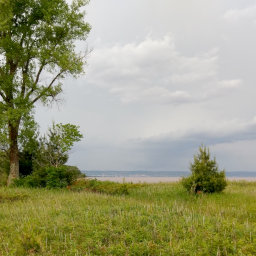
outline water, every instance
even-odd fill
[[[144,171],[138,170],[140,171],[82,171],[89,177],[185,177],[189,175],[191,173],[188,171]],[[234,172],[226,172],[226,176],[229,177],[244,177],[242,178],[252,177],[256,178],[256,172],[241,171],[238,171]]]

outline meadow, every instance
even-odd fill
[[[180,183],[152,184],[137,186],[129,189],[129,195],[111,195],[80,190],[72,191],[65,189],[56,190],[0,187],[0,255],[16,256],[39,255],[49,256],[54,255],[65,255],[70,256],[81,255],[219,255],[256,255],[256,182],[230,182],[223,193],[191,195],[186,192]]]

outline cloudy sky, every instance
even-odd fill
[[[183,171],[188,170],[189,164],[199,145],[204,144],[208,146],[216,157],[220,167],[230,171],[256,171],[256,85],[256,4],[255,0],[188,0],[92,0],[87,9],[86,20],[91,24],[92,30],[86,43],[80,44],[80,48],[91,50],[87,60],[86,75],[76,79],[67,78],[64,82],[64,91],[61,102],[49,109],[38,106],[37,116],[43,131],[53,120],[64,123],[69,122],[79,125],[85,138],[75,146],[70,155],[69,163],[86,170],[158,170]]]

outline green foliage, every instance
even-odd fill
[[[72,184],[69,188],[70,190],[75,191],[89,191],[93,192],[110,194],[115,195],[125,195],[129,194],[128,189],[132,187],[137,187],[138,185],[131,184],[125,183],[118,183],[107,181],[99,181],[95,179],[80,179]]]
[[[113,195],[125,195],[129,194],[130,190],[130,189],[139,188],[145,186],[145,184],[122,183],[118,183],[109,181],[102,181],[95,179],[80,179],[70,184],[72,185],[68,187],[69,190],[74,191],[87,191],[99,193],[103,193]]]
[[[6,0],[0,2],[0,10],[9,10],[0,12],[0,52],[2,59],[0,68],[1,95],[5,103],[9,100],[7,96],[11,93],[15,105],[9,109],[9,114],[19,116],[30,107],[38,100],[47,101],[47,98],[54,98],[61,90],[60,84],[55,82],[60,78],[68,74],[76,75],[82,72],[84,61],[82,56],[75,52],[74,40],[85,40],[91,28],[84,20],[85,13],[80,9],[89,2],[85,1],[73,1],[70,5],[64,0],[47,1],[41,0]],[[45,72],[57,75],[48,83],[39,79]]]
[[[86,176],[85,174],[81,172],[77,166],[73,166],[65,165],[64,166],[71,177],[69,180],[69,184],[73,183],[75,181],[80,178],[85,178]]]
[[[38,138],[40,134],[39,133],[39,126],[37,122],[35,121],[34,116],[34,112],[30,112],[22,117],[20,127],[20,131],[18,136],[18,140],[19,152],[21,152],[24,154],[30,155],[32,157],[34,156],[36,151],[38,151],[39,143]]]
[[[66,187],[71,184],[80,177],[82,176],[81,173],[77,167],[71,166],[67,166],[53,167],[53,166],[46,169],[47,174],[46,183],[46,187],[49,188],[61,188]]]
[[[46,136],[40,138],[39,147],[38,152],[35,158],[35,162],[36,168],[40,168],[49,165],[57,167],[63,165],[67,162],[68,158],[68,152],[72,147],[74,143],[79,141],[84,137],[79,131],[79,126],[71,124],[61,124],[63,123],[57,124],[53,123],[51,128],[49,128]]]
[[[34,112],[29,112],[31,113],[25,113],[21,119],[20,122],[20,129],[17,140],[18,142],[19,152],[24,152],[33,153],[38,146],[39,126],[34,119]],[[9,145],[10,141],[9,142],[8,127],[5,118],[1,117],[1,112],[0,115],[0,150],[1,152],[5,152],[7,153],[9,149]]]
[[[57,150],[61,152],[63,154],[71,149],[74,143],[80,141],[83,137],[83,135],[78,131],[79,127],[75,125],[67,123],[68,124],[61,124],[63,123],[57,124],[53,123],[51,128],[49,130],[49,135],[48,133],[49,141],[48,143],[49,147],[57,148],[58,146]]]
[[[40,188],[46,187],[47,174],[46,169],[41,168],[31,174],[24,177],[20,177],[19,179],[15,179],[13,183],[13,186],[22,187],[32,187],[36,188],[37,187],[42,187]]]
[[[32,174],[22,178],[14,180],[14,186],[23,187],[36,187],[57,188],[61,188],[66,187],[72,183],[78,178],[83,176],[77,167],[73,166],[61,166],[57,167],[51,166],[49,167],[45,167],[33,172]]]
[[[200,146],[198,154],[194,156],[194,162],[191,164],[190,169],[192,173],[191,176],[182,179],[182,183],[186,190],[190,192],[195,193],[205,192],[207,193],[220,192],[224,190],[227,184],[225,177],[225,171],[219,171],[217,166],[216,159],[211,159],[209,149],[203,146]]]
[[[67,187],[69,183],[68,182],[69,179],[71,178],[69,174],[65,168],[61,167],[55,168],[57,167],[50,167],[46,169],[47,174],[46,183],[46,187],[49,188],[60,188]]]
[[[20,132],[18,137],[19,155],[19,167],[20,177],[24,176],[29,175],[32,173],[33,169],[33,160],[35,159],[36,155],[39,150],[39,143],[38,139],[39,135],[39,126],[34,119],[34,113],[30,113],[22,117],[21,121]]]

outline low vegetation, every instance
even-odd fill
[[[68,186],[68,189],[72,191],[88,191],[92,192],[108,194],[113,195],[128,195],[131,189],[140,187],[145,186],[146,186],[146,184],[142,184],[124,183],[119,183],[108,181],[99,181],[95,179],[79,179],[70,186]]]
[[[180,183],[158,184],[139,186],[129,190],[129,195],[110,195],[103,193],[92,193],[83,189],[78,192],[65,189],[52,190],[33,188],[0,188],[0,255],[16,256],[39,255],[44,256],[61,255],[65,256],[106,255],[210,255],[256,255],[256,245],[255,241],[256,233],[256,183],[232,182],[222,193],[204,194],[193,195],[187,192]]]

